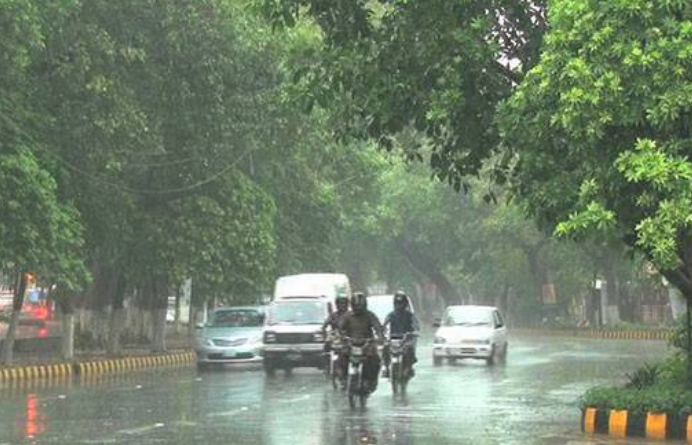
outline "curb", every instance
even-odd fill
[[[196,358],[194,351],[187,350],[183,352],[117,359],[95,360],[84,362],[46,365],[23,366],[4,368],[0,368],[0,384],[45,379],[69,379],[73,376],[79,376],[100,375],[165,367],[186,366],[195,362]]]
[[[549,329],[529,328],[525,329],[517,328],[510,331],[520,333],[549,335],[558,336],[567,336],[591,338],[614,339],[639,340],[669,340],[673,337],[673,332],[664,330],[648,331],[634,331],[602,330],[566,329]]]
[[[654,439],[692,440],[692,415],[673,415],[662,413],[655,413],[649,412],[645,414],[637,413],[630,413],[626,410],[599,410],[595,408],[586,408],[582,413],[582,419],[581,426],[583,431],[589,434],[606,434],[617,438],[634,437]]]

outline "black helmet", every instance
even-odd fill
[[[407,307],[409,306],[409,302],[408,298],[404,292],[402,291],[398,291],[395,293],[394,300],[394,306],[403,305],[403,307]]]
[[[361,313],[367,311],[367,299],[364,293],[360,292],[353,293],[351,300],[351,307],[354,313]]]

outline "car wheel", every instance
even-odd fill
[[[495,346],[493,345],[491,350],[491,354],[490,355],[486,360],[487,365],[490,366],[494,365],[496,360],[496,356],[497,352]]]
[[[442,361],[443,361],[442,357],[434,356],[433,357],[433,364],[434,366],[438,366],[442,365]]]
[[[210,364],[208,363],[201,362],[197,362],[197,367],[198,371],[203,371],[201,372],[208,371],[210,368]]]
[[[508,345],[506,342],[505,345],[504,345],[500,359],[503,364],[506,363],[508,355]]]

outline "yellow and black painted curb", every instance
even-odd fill
[[[652,439],[668,439],[692,441],[692,417],[684,414],[648,413],[644,414],[638,413],[631,413],[626,410],[601,410],[594,408],[587,408],[582,411],[582,430],[589,434],[606,434],[617,438],[636,437]]]
[[[98,360],[83,362],[28,366],[23,366],[0,368],[0,384],[21,382],[37,380],[69,380],[74,376],[83,376],[116,373],[165,367],[187,366],[195,362],[196,358],[194,351],[185,350],[180,352],[173,353],[116,359]]]
[[[137,357],[131,357],[119,359],[90,361],[75,364],[75,370],[77,375],[81,376],[97,374],[103,374],[123,372],[163,367],[191,365],[196,359],[196,354],[192,351],[185,351],[185,352]]]
[[[616,339],[643,340],[669,340],[673,337],[673,332],[668,330],[646,330],[636,331],[589,329],[529,329],[519,328],[512,330],[513,332],[531,334],[535,334],[559,336],[567,336],[591,338]]]
[[[64,363],[62,364],[24,366],[0,368],[0,382],[21,381],[41,379],[66,379],[72,376],[74,370],[71,364]]]

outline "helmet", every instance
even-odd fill
[[[357,292],[352,295],[351,301],[351,306],[354,313],[364,313],[367,309],[367,299],[362,292]]]
[[[409,302],[408,298],[404,292],[402,291],[398,291],[395,293],[394,300],[394,307],[401,307],[406,308],[409,306]]]
[[[346,311],[348,308],[349,298],[343,295],[341,295],[335,298],[335,304],[337,308],[340,312]]]

